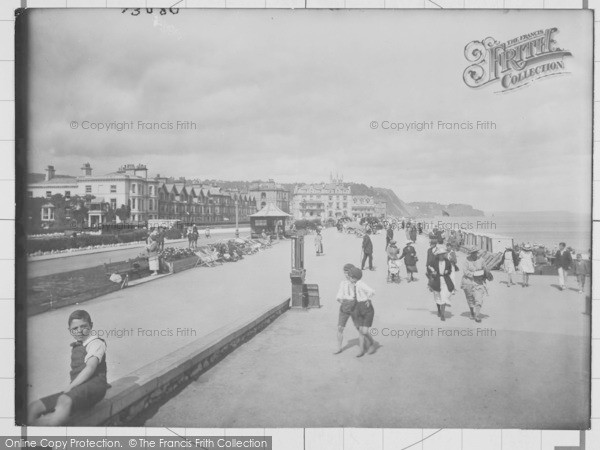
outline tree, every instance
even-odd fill
[[[129,218],[131,215],[131,210],[130,206],[127,206],[122,204],[120,207],[115,210],[115,213],[121,222],[126,222]]]

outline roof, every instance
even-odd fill
[[[259,211],[249,216],[250,217],[291,217],[291,215],[284,212],[272,203],[268,203]]]
[[[63,185],[67,184],[72,185],[76,185],[77,181],[76,177],[67,176],[59,175],[61,176],[56,176],[49,180],[50,181],[45,181],[45,175],[41,180],[32,182],[30,180],[29,185],[33,187],[42,187],[46,185]],[[35,179],[38,177],[31,177],[31,175],[38,175],[36,174],[30,174],[29,177],[31,179]]]

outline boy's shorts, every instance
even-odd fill
[[[371,303],[372,302],[362,301],[358,303],[355,311],[355,324],[359,327],[371,327],[373,322],[374,316],[374,309]]]
[[[58,399],[61,395],[65,395],[71,398],[72,402],[71,411],[86,409],[90,408],[104,398],[108,387],[106,381],[100,377],[95,377],[75,387],[66,393],[61,392],[39,399],[44,405],[47,412],[53,411],[56,407]]]
[[[356,301],[350,300],[344,300],[341,306],[340,306],[338,322],[338,327],[345,327],[349,318],[352,317],[353,322],[356,327],[358,326],[355,315],[356,307]]]

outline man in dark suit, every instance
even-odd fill
[[[566,290],[567,275],[567,271],[571,268],[573,260],[570,251],[566,250],[566,245],[563,241],[559,245],[559,249],[555,256],[554,264],[558,269],[559,284],[561,290]]]
[[[386,232],[386,251],[390,243],[393,239],[394,235],[394,232],[391,225],[389,225]]]
[[[372,242],[370,238],[371,231],[367,229],[367,231],[363,238],[362,244],[363,256],[361,265],[361,269],[364,270],[365,263],[368,257],[369,263],[369,270],[374,270],[372,261],[373,259],[373,246]]]

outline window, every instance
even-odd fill
[[[131,191],[132,193],[136,193],[136,184],[132,184],[131,187]]]
[[[136,198],[133,198],[132,200],[132,204],[131,208],[133,209],[137,209],[136,206]]]
[[[347,208],[347,203],[343,203],[343,208]]]
[[[149,199],[149,210],[153,210],[154,208],[154,206],[153,199]]]
[[[154,186],[150,185],[152,186],[149,186],[149,194],[150,196],[154,196]]]
[[[50,198],[52,196],[52,192],[50,191],[46,191],[46,198]]]
[[[65,191],[65,197],[66,199],[70,199],[71,194],[70,191]]]
[[[91,194],[92,192],[92,186],[90,185],[86,185],[85,188],[85,193],[87,194]]]
[[[117,202],[116,198],[111,198],[110,201],[110,207],[112,210],[116,210],[117,208]]]
[[[266,199],[266,194],[267,193],[263,192],[261,194],[261,200],[264,199]]]
[[[53,221],[54,219],[54,208],[52,207],[43,207],[42,210],[42,220],[47,221]]]
[[[117,185],[111,185],[110,188],[110,193],[116,193],[117,191]]]

